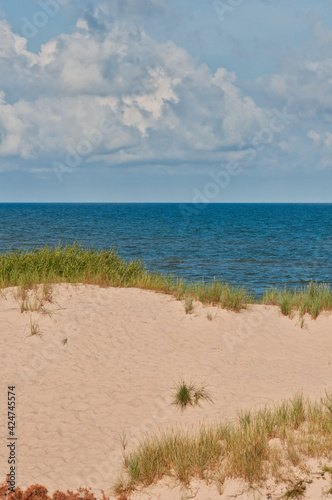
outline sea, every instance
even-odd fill
[[[311,280],[331,284],[332,280],[332,204],[220,204],[130,203],[0,203],[0,252],[22,248],[31,248],[78,242],[87,247],[107,249],[116,248],[120,256],[126,260],[142,260],[149,270],[155,270],[177,277],[193,281],[206,281],[219,280],[240,287],[244,287],[258,297],[271,287],[298,289],[306,286]]]

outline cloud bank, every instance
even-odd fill
[[[238,160],[259,169],[306,168],[331,168],[332,106],[331,90],[332,74],[332,34],[318,19],[313,23],[310,47],[295,49],[281,59],[277,72],[266,74],[249,83],[246,94],[235,73],[222,66],[212,71],[206,63],[200,64],[183,48],[172,41],[157,42],[147,34],[137,21],[139,17],[165,15],[172,7],[164,0],[131,1],[112,0],[87,8],[70,34],[60,34],[44,44],[38,54],[29,51],[26,38],[14,32],[4,16],[0,20],[0,153],[2,169],[10,164],[38,172],[58,162],[73,166],[83,162],[108,166],[177,165],[206,167]],[[294,119],[276,122],[276,116],[288,117],[288,112]]]
[[[263,127],[266,122],[266,112],[257,106],[252,98],[243,94],[237,85],[235,74],[222,67],[212,73],[206,64],[198,65],[187,52],[170,41],[162,44],[154,41],[140,28],[124,21],[109,20],[101,9],[87,11],[78,21],[73,34],[60,34],[43,45],[38,55],[28,51],[26,39],[14,33],[6,19],[0,20],[0,156],[15,157],[27,160],[43,158],[56,160],[74,149],[92,134],[98,135],[88,160],[114,164],[171,161],[177,163],[202,160],[217,161],[229,158],[237,152],[238,146],[254,131]],[[111,120],[113,126],[100,134],[104,121]],[[161,8],[163,2],[154,0],[155,8]]]

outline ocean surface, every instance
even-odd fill
[[[116,247],[121,257],[127,259],[141,259],[149,270],[155,270],[196,281],[217,279],[239,286],[244,286],[258,296],[268,287],[281,287],[298,288],[306,285],[311,280],[332,284],[332,204],[206,204],[200,205],[158,204],[0,204],[0,252],[21,247],[31,247],[79,242],[86,246],[105,249]]]

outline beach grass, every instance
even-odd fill
[[[145,487],[155,483],[164,477],[173,477],[188,486],[192,480],[197,478],[223,485],[225,478],[242,479],[250,485],[258,484],[272,476],[276,481],[289,480],[289,473],[294,467],[305,465],[306,459],[313,458],[332,459],[332,395],[328,394],[319,400],[313,402],[300,393],[291,399],[273,407],[266,407],[257,411],[240,413],[236,420],[213,425],[203,425],[195,430],[174,429],[149,436],[140,441],[134,450],[124,455],[122,476],[114,486],[114,493],[128,495],[139,487]]]
[[[141,261],[135,260],[127,262],[118,255],[115,249],[105,250],[97,250],[90,248],[85,248],[77,243],[70,246],[59,245],[55,248],[47,246],[41,248],[21,249],[0,254],[0,288],[19,286],[22,300],[27,301],[27,290],[41,284],[49,290],[51,284],[60,283],[78,283],[118,287],[133,287],[171,294],[178,299],[185,299],[187,304],[192,304],[193,299],[206,304],[218,304],[227,309],[239,310],[248,304],[250,297],[245,291],[219,282],[207,283],[191,283],[157,272],[149,272]],[[27,307],[25,303],[22,307],[24,311]]]
[[[13,250],[0,254],[0,289],[17,286],[21,301],[21,308],[22,312],[33,309],[28,303],[28,291],[42,284],[43,286],[40,303],[52,302],[52,284],[61,283],[77,283],[118,287],[133,287],[171,294],[178,300],[184,299],[186,312],[190,314],[194,300],[206,305],[218,305],[222,308],[237,311],[245,308],[250,304],[258,303],[278,305],[283,314],[291,316],[296,309],[302,317],[307,312],[315,319],[321,311],[332,311],[332,292],[329,285],[311,282],[307,287],[300,290],[280,290],[274,289],[267,291],[262,299],[257,299],[243,287],[236,287],[220,281],[206,282],[191,282],[154,271],[148,271],[143,263],[138,260],[126,261],[120,257],[114,248],[107,250],[98,250],[91,248],[86,248],[76,243],[72,245],[59,245],[55,247],[45,246],[41,248],[32,248]]]
[[[294,311],[298,311],[302,318],[306,312],[314,318],[316,318],[323,311],[332,311],[332,292],[329,285],[325,284],[320,284],[316,282],[310,282],[307,286],[296,290],[292,290],[285,288],[282,290],[273,289],[265,292],[262,301],[263,304],[278,305],[284,315],[291,316]]]
[[[198,385],[191,381],[187,383],[182,379],[175,385],[175,393],[173,403],[173,405],[180,407],[182,410],[188,406],[200,406],[202,401],[206,401],[213,402],[212,398],[208,391],[207,392],[205,384]]]
[[[37,322],[30,319],[30,336],[32,336],[36,335],[41,336],[41,333],[39,325]]]
[[[193,298],[191,297],[187,297],[185,300],[185,310],[186,314],[190,314],[193,310],[194,309],[193,302]]]

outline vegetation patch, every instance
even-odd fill
[[[283,498],[286,499],[298,499],[303,498],[303,496],[306,490],[306,485],[305,485],[303,480],[300,480],[290,489],[284,494]]]
[[[15,286],[19,287],[22,312],[37,310],[43,311],[43,305],[47,302],[52,302],[52,284],[59,283],[79,283],[103,286],[124,287],[133,287],[152,290],[172,295],[179,300],[185,298],[185,309],[187,313],[191,312],[194,300],[207,305],[218,305],[222,308],[237,311],[245,308],[250,304],[258,303],[278,305],[283,314],[290,316],[297,310],[302,318],[306,312],[315,319],[321,311],[332,311],[332,292],[327,284],[310,283],[307,287],[295,291],[286,289],[282,290],[273,289],[266,292],[262,300],[257,299],[243,287],[234,287],[226,283],[218,281],[195,283],[156,272],[150,272],[142,262],[138,260],[126,261],[119,257],[115,249],[105,250],[96,250],[92,248],[86,248],[76,243],[72,245],[63,246],[21,249],[0,254],[0,289]],[[43,285],[42,294],[32,303],[28,291],[41,284]]]
[[[298,311],[302,318],[307,313],[315,319],[323,311],[332,311],[332,292],[329,285],[325,284],[320,284],[312,281],[308,286],[297,290],[290,290],[286,288],[282,290],[273,289],[265,292],[261,303],[267,304],[278,305],[284,315],[291,316],[293,311]]]
[[[193,310],[194,306],[193,305],[193,299],[191,297],[187,297],[185,300],[185,310],[186,314],[190,314]]]
[[[175,388],[175,394],[173,404],[181,408],[181,411],[188,406],[199,406],[203,400],[213,402],[211,396],[207,390],[205,385],[197,385],[192,382],[191,381],[188,385],[185,381],[181,380]]]
[[[28,336],[33,336],[35,335],[42,336],[40,329],[40,328],[37,322],[30,319],[30,335]]]
[[[9,491],[7,482],[0,484],[0,500],[97,500],[94,494],[91,490],[91,488],[78,488],[77,491],[67,490],[67,492],[55,491],[52,496],[48,495],[48,490],[43,486],[39,484],[35,484],[29,487],[25,491],[18,487],[16,487],[13,491]],[[105,495],[105,493],[101,490],[101,500],[109,500],[110,497]]]
[[[272,408],[267,407],[256,412],[241,413],[235,422],[225,422],[217,425],[201,426],[196,431],[172,430],[148,436],[139,443],[136,449],[124,455],[123,476],[114,487],[115,494],[128,495],[139,487],[151,485],[166,476],[172,477],[187,485],[195,478],[222,483],[226,477],[245,480],[249,485],[259,484],[271,475],[277,481],[290,479],[282,476],[293,467],[304,464],[308,458],[323,458],[332,459],[332,395],[326,394],[326,397],[316,402],[305,399],[301,393],[292,399]],[[285,494],[285,498],[301,498],[297,495],[303,494],[304,483],[300,481]],[[187,401],[188,392],[184,390],[180,400]],[[278,447],[271,445],[277,438],[280,443]]]

